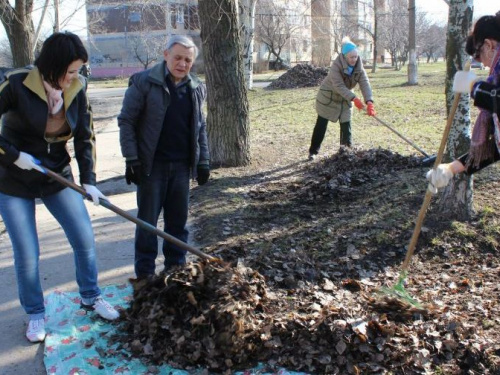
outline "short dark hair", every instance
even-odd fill
[[[479,50],[484,43],[485,39],[492,39],[500,42],[500,11],[494,15],[490,15],[484,16],[478,19],[474,26],[473,30],[471,34],[468,38],[466,42],[466,52],[470,55],[476,55]]]
[[[39,70],[44,79],[55,88],[60,89],[59,84],[59,79],[67,73],[68,66],[73,62],[77,60],[81,60],[85,63],[88,59],[88,54],[81,40],[77,35],[70,32],[56,32],[46,39],[43,44],[39,55],[36,59],[34,64]]]

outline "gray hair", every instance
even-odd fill
[[[185,47],[186,48],[193,48],[194,52],[194,59],[195,61],[198,55],[198,49],[191,37],[184,35],[173,35],[167,42],[166,46],[166,50],[170,51],[175,44],[179,44]]]

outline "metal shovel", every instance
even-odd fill
[[[204,259],[211,261],[220,262],[220,259],[209,255],[196,248],[191,246],[146,222],[136,217],[129,214],[125,211],[112,204],[107,200],[101,198],[99,201],[100,205],[114,212],[144,229],[149,231],[169,242]],[[89,197],[84,189],[78,185],[54,172],[42,166],[41,166],[44,170],[45,174],[63,185],[72,189],[83,195],[84,197],[89,198]]]

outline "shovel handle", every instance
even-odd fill
[[[413,234],[412,235],[401,271],[402,275],[406,275],[410,261],[414,252],[425,216],[433,194],[427,188],[423,203],[419,212]],[[461,93],[455,93],[454,100],[448,116],[446,125],[443,134],[440,145],[434,164],[433,169],[436,169],[441,162],[443,158],[445,148],[458,105],[461,97]],[[464,70],[470,70],[470,60],[465,65]]]
[[[130,214],[109,202],[108,200],[100,198],[99,201],[100,205],[105,207],[128,220],[145,229],[153,233],[171,243],[202,258],[212,261],[220,262],[220,259],[211,256],[194,247],[191,246],[148,223]],[[89,197],[85,190],[80,186],[52,171],[42,166],[46,175],[62,184],[63,185],[76,191],[88,199]]]

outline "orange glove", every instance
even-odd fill
[[[355,106],[356,106],[357,109],[362,110],[364,109],[364,105],[362,101],[358,98],[356,97],[351,101],[353,101]]]
[[[376,116],[376,111],[375,111],[373,102],[368,102],[367,105],[367,112],[368,116]]]

